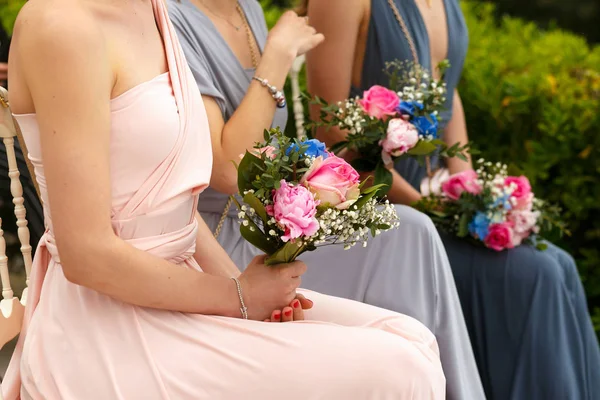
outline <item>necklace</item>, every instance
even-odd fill
[[[200,1],[207,10],[212,14],[218,18],[221,19],[227,23],[237,31],[239,31],[241,27],[241,25],[237,26],[230,21],[230,19],[223,15],[216,12],[208,6],[205,0],[200,0]],[[239,2],[235,2],[237,3],[236,8],[236,10],[239,6]]]
[[[388,0],[388,3],[397,21],[398,22],[409,45],[410,50],[412,54],[413,60],[415,64],[419,64],[419,60],[417,50],[416,52],[416,47],[404,20],[401,15],[394,1],[395,0]],[[428,0],[428,4],[430,4],[432,0]]]
[[[252,64],[255,70],[258,66],[258,56],[255,50],[255,45],[258,49],[258,46],[246,17],[239,3],[238,2],[236,9],[242,21],[242,25],[244,26],[246,31],[248,44],[251,56]],[[230,197],[227,202],[224,209],[217,226],[213,234],[215,238],[218,238],[225,222],[229,211],[232,205],[232,197]]]
[[[242,20],[242,25],[244,25],[246,31],[248,44],[251,56],[252,64],[255,69],[258,67],[258,58],[257,54],[255,50],[256,42],[253,35],[252,31],[245,15],[241,7],[238,2],[236,9]]]

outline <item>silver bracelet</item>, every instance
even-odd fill
[[[259,82],[262,86],[268,88],[269,92],[275,101],[278,108],[285,108],[287,104],[284,93],[280,91],[274,86],[269,84],[268,80],[255,76],[252,79]]]
[[[240,310],[242,315],[243,319],[248,319],[248,315],[247,308],[243,299],[241,285],[238,279],[234,277],[230,278],[235,282],[241,306]]]

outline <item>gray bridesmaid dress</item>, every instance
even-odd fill
[[[544,253],[526,245],[499,253],[472,245],[467,242],[442,234],[453,272],[487,398],[497,400],[585,400],[600,399],[600,351],[588,312],[586,298],[574,261],[570,255],[552,244]],[[357,94],[375,84],[388,85],[388,79],[383,72],[385,61],[413,59],[407,41],[386,0],[372,0],[372,9],[360,90],[352,89]],[[468,33],[458,0],[444,0],[449,30],[449,60],[452,66],[447,75],[448,91],[452,94],[459,81],[468,46]],[[414,0],[395,0],[416,45],[419,58],[424,67],[431,68],[428,34],[420,12]],[[424,168],[412,160],[402,160],[395,167],[416,189],[426,173]],[[452,96],[450,95],[442,115],[443,121],[449,121],[452,116]]]
[[[437,337],[448,388],[448,399],[484,399],[483,393],[451,271],[441,240],[429,218],[408,207],[396,206],[401,219],[401,228],[382,234],[370,242],[367,248],[357,247],[346,251],[339,247],[325,247],[301,257],[309,267],[303,278],[303,287],[327,294],[359,301],[396,311],[414,317],[426,325]],[[214,98],[219,105],[226,121],[231,117],[248,90],[254,71],[244,69],[208,17],[187,0],[170,0],[168,5],[171,19],[176,29],[189,64],[202,94]],[[238,266],[243,268],[260,252],[241,237],[235,209],[231,209],[220,234],[218,240]],[[217,226],[228,197],[208,188],[200,197],[199,210],[207,224],[213,229]],[[257,0],[240,0],[241,4],[260,47],[266,43],[267,30],[262,10]],[[272,125],[286,127],[287,110],[278,110]]]

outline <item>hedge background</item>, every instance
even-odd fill
[[[556,242],[575,256],[588,296],[589,304],[598,331],[600,331],[600,56],[600,47],[591,44],[600,42],[600,3],[596,0],[533,0],[526,3],[516,0],[496,0],[494,4],[463,0],[463,7],[470,32],[470,47],[460,88],[470,136],[487,159],[504,161],[519,166],[530,178],[538,195],[563,205],[565,219],[569,221],[573,235]],[[17,13],[24,0],[0,0],[0,22],[9,33]],[[294,0],[259,0],[264,7],[268,23],[273,25],[284,8]],[[2,214],[11,214],[10,204],[5,198]],[[289,124],[287,132],[293,133],[293,125]]]

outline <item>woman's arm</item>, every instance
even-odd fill
[[[275,102],[268,90],[258,82],[253,80],[243,100],[229,120],[225,123],[220,109],[215,100],[209,97],[204,97],[211,131],[213,147],[213,174],[210,185],[218,191],[223,193],[232,194],[237,192],[237,172],[231,161],[239,159],[239,155],[252,148],[255,143],[263,140],[263,131],[271,127],[276,108]],[[314,28],[307,25],[306,21],[290,11],[285,13],[280,19],[269,35],[265,49],[255,75],[268,80],[270,84],[282,90],[289,70],[295,58],[316,46],[323,41],[323,36],[315,32]]]
[[[221,276],[229,278],[240,276],[240,271],[225,251],[220,245],[198,212],[196,212],[196,219],[198,223],[198,232],[196,242],[196,249],[194,257],[204,272],[217,276]]]
[[[359,86],[363,56],[357,57],[357,47],[364,47],[364,43],[359,44],[359,38],[365,35],[366,25],[369,21],[364,17],[370,13],[370,0],[311,0],[308,7],[308,14],[312,25],[327,38],[325,42],[307,55],[307,68],[308,90],[311,94],[322,98],[331,103],[344,100],[348,97],[352,83]],[[393,177],[393,183],[388,194],[389,200],[395,203],[410,204],[420,198],[420,194],[405,180],[396,171],[392,171]],[[327,130],[319,130],[316,135],[329,146],[344,140],[348,133],[335,128]],[[312,106],[311,111],[312,118],[317,119],[319,115],[319,110],[317,106]],[[358,50],[364,53],[364,49]]]
[[[111,199],[109,170],[110,134],[110,98],[115,78],[103,32],[95,25],[95,21],[84,12],[73,11],[59,15],[40,15],[24,12],[20,18],[18,49],[15,53],[21,76],[31,94],[40,129],[41,144],[54,233],[65,277],[72,282],[134,305],[178,311],[240,317],[239,301],[234,282],[230,279],[203,273],[176,265],[133,247],[115,235],[111,225]]]
[[[455,89],[453,101],[453,113],[450,121],[445,129],[443,138],[448,147],[458,143],[465,146],[468,142],[468,136],[464,112],[462,102],[458,90]],[[465,170],[472,169],[472,161],[469,155],[467,154],[468,159],[466,162],[456,157],[446,159],[446,163],[450,173],[453,174],[461,172]]]

